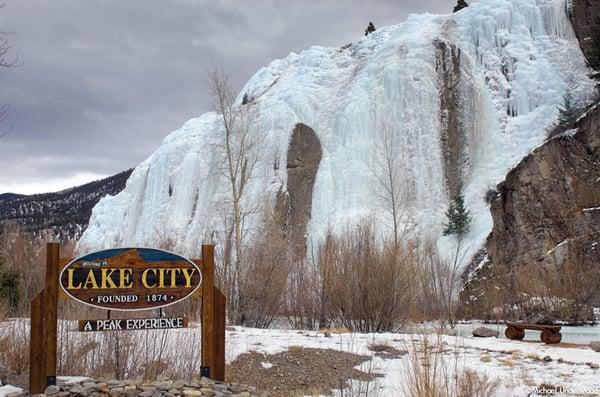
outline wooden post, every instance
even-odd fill
[[[46,385],[56,385],[57,345],[57,317],[58,295],[58,284],[60,245],[57,243],[47,243],[47,252],[46,273],[44,293],[44,321],[43,325],[44,331],[44,341],[46,352],[45,362],[46,374]]]
[[[214,245],[202,245],[202,259],[203,263],[202,274],[202,321],[201,358],[201,376],[207,377],[212,379],[214,375],[211,370],[215,363],[215,322],[214,313],[215,309],[214,294]]]
[[[226,322],[225,318],[226,312],[226,300],[224,295],[217,287],[214,290],[215,300],[214,298],[215,312],[214,318],[215,322],[215,337],[214,341],[215,349],[215,355],[213,379],[224,382],[225,380],[225,332]]]
[[[46,384],[46,363],[44,339],[43,325],[44,315],[44,290],[37,294],[31,302],[30,337],[29,382],[29,394],[40,394],[45,390]]]

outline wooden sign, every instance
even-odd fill
[[[187,318],[183,317],[166,318],[162,317],[156,318],[142,318],[120,319],[79,320],[79,331],[83,332],[104,331],[129,330],[151,330],[168,329],[187,328]]]
[[[201,354],[200,375],[220,381],[225,381],[225,314],[226,300],[224,295],[214,284],[214,245],[202,245],[202,258],[191,261],[175,254],[157,249],[135,248],[124,248],[101,251],[73,260],[60,257],[60,245],[56,243],[47,243],[46,273],[44,287],[31,302],[29,374],[29,393],[34,394],[42,393],[47,385],[56,385],[58,328],[58,309],[59,291],[64,291],[66,295],[86,304],[104,309],[119,310],[143,310],[163,307],[190,297],[202,298],[201,335],[201,347],[185,346],[186,349],[200,348]],[[158,318],[131,319],[83,320],[78,324],[82,332],[118,330],[180,328],[187,327],[187,318]]]
[[[199,267],[193,262],[183,257],[163,250],[144,248],[120,248],[95,252],[76,259],[65,266],[59,276],[60,286],[70,297],[84,304],[104,309],[125,311],[154,309],[174,304],[192,295],[201,285],[202,276]]]

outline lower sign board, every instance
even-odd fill
[[[83,332],[104,331],[129,330],[150,330],[169,329],[186,328],[188,323],[186,317],[182,317],[166,318],[160,317],[158,318],[142,318],[120,319],[79,320],[79,331]]]

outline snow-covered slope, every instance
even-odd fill
[[[448,175],[456,175],[474,220],[467,238],[472,252],[481,246],[491,227],[491,217],[483,198],[485,191],[504,178],[508,170],[544,139],[546,128],[553,122],[565,91],[569,86],[578,100],[585,101],[593,90],[582,54],[569,21],[564,0],[483,0],[453,15],[411,15],[404,23],[381,29],[351,45],[340,48],[313,47],[299,54],[294,53],[259,70],[241,91],[253,99],[265,145],[256,177],[250,182],[248,199],[273,204],[276,192],[286,185],[286,167],[273,167],[274,163],[284,164],[293,127],[300,121],[313,129],[321,140],[322,156],[314,186],[308,242],[316,243],[329,229],[337,232],[367,216],[383,219],[383,211],[375,202],[377,186],[372,170],[382,126],[391,126],[396,134],[396,148],[403,185],[410,193],[410,211],[417,225],[417,232],[435,238],[443,252],[450,247],[451,239],[441,236],[449,195]],[[216,170],[222,160],[214,149],[223,135],[217,114],[208,113],[191,120],[165,138],[159,149],[135,169],[124,191],[114,197],[105,197],[94,209],[90,223],[79,244],[80,251],[124,245],[158,245],[166,239],[175,242],[175,250],[192,256],[198,252],[200,244],[223,230],[223,203],[227,196],[227,183]],[[450,111],[459,119],[461,141],[458,168],[447,170],[443,168],[450,149],[441,136],[447,125]],[[451,109],[441,104],[442,91],[449,87],[454,94]],[[458,67],[452,70],[443,59],[458,60]]]

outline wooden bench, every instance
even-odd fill
[[[560,332],[562,326],[555,326],[531,324],[515,323],[507,322],[507,328],[504,335],[509,339],[514,340],[522,340],[525,335],[525,330],[532,330],[541,331],[541,335],[540,337],[541,341],[547,344],[555,344],[560,343],[562,339],[562,335]]]

